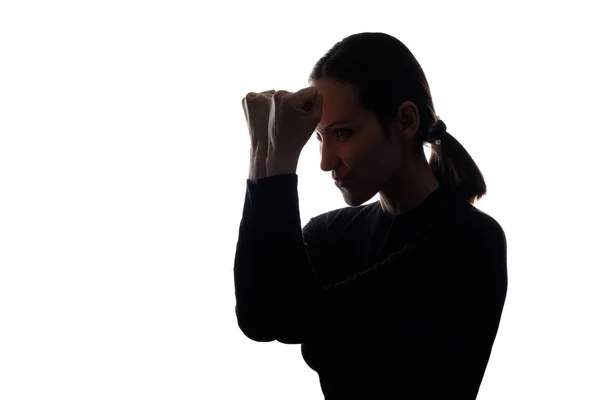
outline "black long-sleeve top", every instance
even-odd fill
[[[395,216],[384,214],[379,201],[356,207],[345,207],[314,217],[302,228],[300,220],[296,173],[248,181],[235,258],[234,277],[238,326],[253,341],[300,344],[304,361],[318,373],[325,400],[379,399],[476,399],[497,332],[507,291],[506,238],[503,230],[496,220],[465,201],[460,201],[450,189],[442,185],[428,196],[418,207]]]

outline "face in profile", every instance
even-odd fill
[[[311,82],[323,97],[322,119],[314,130],[320,143],[321,161],[321,170],[332,173],[332,178],[336,179],[345,201],[349,206],[358,206],[374,197],[393,177],[401,162],[400,144],[395,135],[384,135],[384,130],[377,118],[375,113],[361,108],[358,103],[358,91],[355,86],[328,79],[321,79]]]

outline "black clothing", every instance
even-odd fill
[[[464,201],[460,201],[450,189],[442,185],[414,209],[393,217],[384,213],[379,201],[356,207],[345,207],[314,217],[301,229],[296,174],[285,174],[248,182],[235,259],[234,272],[236,311],[239,327],[248,338],[261,342],[277,341],[290,344],[300,344],[304,360],[318,375],[326,400],[370,399],[475,399],[484,374],[499,324],[507,291],[506,238],[502,227],[490,216]]]

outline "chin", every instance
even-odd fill
[[[359,206],[373,198],[376,194],[369,194],[364,192],[362,193],[351,192],[344,189],[342,192],[345,203],[351,207],[355,207]]]

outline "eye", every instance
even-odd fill
[[[343,138],[348,138],[353,132],[349,129],[340,128],[336,129],[332,129],[338,139]],[[321,143],[322,139],[321,136],[315,130],[315,135],[317,140]]]
[[[352,132],[350,129],[347,129],[339,128],[334,130],[334,131],[339,139],[340,137],[345,138],[346,138],[350,136]]]

